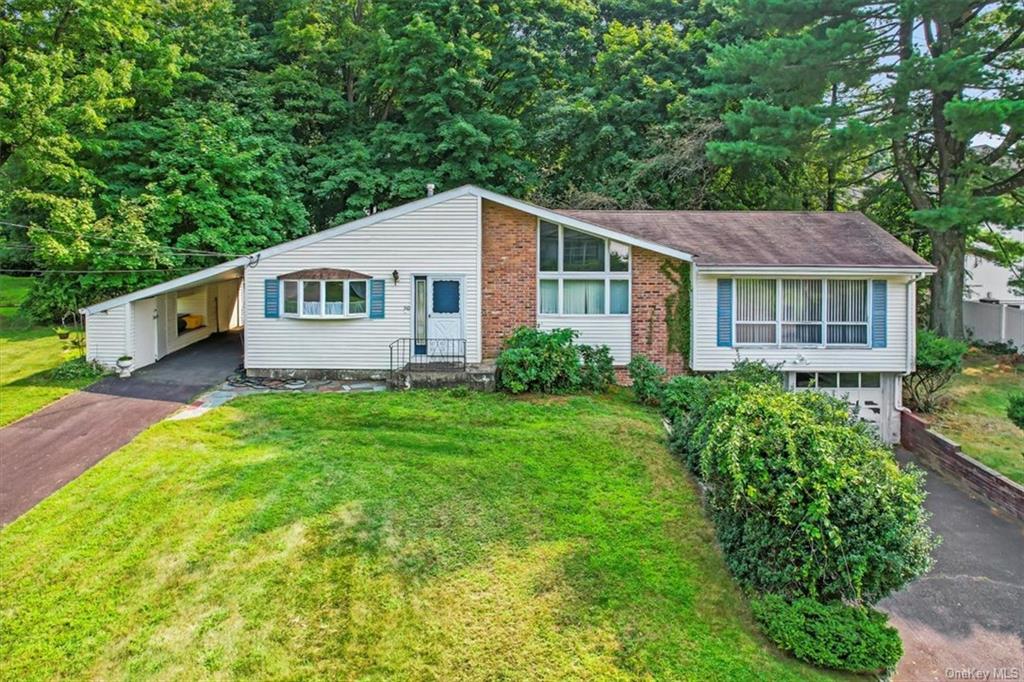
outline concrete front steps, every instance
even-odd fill
[[[408,365],[404,368],[393,372],[388,382],[389,389],[404,390],[424,388],[446,388],[465,387],[475,391],[492,392],[496,389],[496,366],[493,360],[480,363],[468,364],[463,368],[462,366],[447,368],[437,366],[423,367],[415,367]]]

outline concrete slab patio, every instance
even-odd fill
[[[910,682],[957,679],[1024,679],[1024,524],[993,513],[985,503],[963,492],[934,471],[926,469],[927,509],[932,513],[931,526],[944,540],[935,553],[935,565],[931,571],[902,591],[881,602],[878,607],[890,614],[892,622],[900,631],[905,651],[894,679]],[[913,454],[899,450],[898,457],[902,462],[913,461]]]
[[[200,392],[221,382],[240,365],[242,345],[241,332],[218,334],[171,355],[125,379],[109,377],[64,398],[0,430],[0,525],[6,525],[112,452],[129,442],[141,431],[187,404]]]

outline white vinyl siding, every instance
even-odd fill
[[[108,367],[113,367],[119,357],[130,353],[126,352],[130,342],[130,304],[123,304],[102,312],[93,313],[86,315],[86,337],[87,359],[101,364]]]
[[[631,336],[630,315],[606,316],[578,315],[563,316],[538,316],[538,328],[547,331],[559,328],[571,328],[580,333],[577,342],[595,346],[608,345],[615,365],[626,365],[631,358]]]
[[[476,196],[464,195],[261,259],[255,267],[246,269],[245,367],[252,369],[387,369],[390,363],[389,344],[396,339],[412,337],[413,275],[447,275],[463,277],[467,361],[480,361],[479,328],[479,202]],[[307,268],[333,268],[354,270],[385,281],[385,318],[325,319],[265,318],[264,313],[264,280]],[[398,270],[399,282],[395,285],[391,272]]]
[[[885,348],[870,348],[865,345],[828,347],[819,345],[792,344],[785,341],[776,345],[759,346],[736,343],[735,347],[721,347],[717,345],[717,282],[720,277],[732,278],[738,283],[745,277],[719,273],[703,273],[697,269],[694,280],[693,313],[693,349],[692,368],[699,371],[719,371],[731,369],[737,359],[763,360],[773,364],[783,363],[787,371],[808,371],[817,370],[906,372],[912,353],[908,353],[909,344],[913,342],[912,335],[908,335],[908,301],[907,288],[910,275],[870,275],[860,279],[887,279],[887,344]],[[758,277],[762,279],[825,279],[819,274],[783,271]],[[737,321],[741,312],[737,309],[735,313]],[[785,320],[785,303],[782,312]]]

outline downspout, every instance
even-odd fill
[[[911,374],[914,370],[916,362],[916,283],[926,277],[926,274],[921,273],[913,276],[907,284],[906,291],[906,310],[907,320],[908,342],[906,346],[906,360],[904,376]]]

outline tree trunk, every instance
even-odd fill
[[[930,296],[930,325],[933,331],[943,336],[959,339],[964,338],[963,317],[963,297],[965,274],[966,235],[955,228],[939,231],[931,231],[932,243],[932,263],[937,267],[937,271],[932,277]]]

